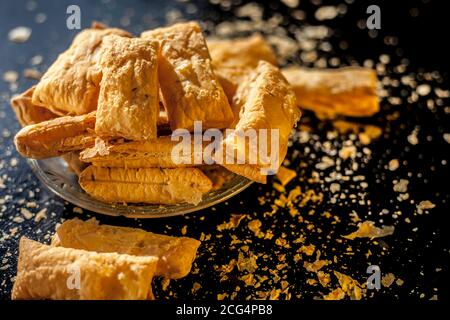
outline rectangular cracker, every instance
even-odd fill
[[[97,135],[107,137],[122,137],[130,140],[141,141],[148,141],[156,138],[156,124],[159,112],[157,62],[159,42],[137,38],[132,39],[111,35],[103,39],[102,55],[100,64],[103,74],[100,86],[95,130]]]
[[[162,136],[151,142],[106,142],[102,140],[97,140],[95,146],[81,151],[80,160],[87,163],[91,163],[96,166],[104,167],[131,168],[170,168],[202,165],[202,161],[205,157],[203,144],[198,144],[196,149],[193,138],[191,139],[190,148],[185,154],[183,150],[176,151],[175,149],[180,142],[176,141],[172,141],[170,136]]]
[[[192,263],[194,260],[201,241],[186,237],[175,237],[157,234],[140,229],[124,227],[119,227],[107,225],[100,225],[98,221],[94,218],[84,221],[76,219],[66,220],[57,230],[57,238],[53,241],[59,246],[98,252],[116,252],[120,254],[126,254],[138,256],[153,256],[158,258],[158,262],[155,273],[156,276],[161,276],[172,279],[178,279],[187,275],[190,271]]]
[[[260,158],[259,149],[252,151],[248,140],[237,139],[232,135],[228,135],[225,139],[221,150],[216,153],[215,160],[229,170],[258,182],[266,184],[267,174],[275,174],[287,154],[287,146],[290,134],[301,115],[300,109],[298,108],[295,95],[291,87],[278,68],[265,61],[260,61],[257,67],[238,88],[233,101],[233,108],[240,116],[235,128],[236,133],[245,133],[255,129],[258,139],[258,143],[265,143],[267,150],[266,155],[274,154],[278,156],[268,162]],[[278,131],[278,150],[271,150],[271,129]],[[240,165],[236,159],[237,155],[243,155],[245,162]],[[268,129],[265,141],[261,134],[260,129]],[[251,154],[256,161],[251,161]],[[232,163],[225,156],[231,157]]]
[[[164,105],[167,111],[172,131],[181,128],[193,131],[194,120],[202,121],[203,128],[226,128],[233,120],[233,114],[222,87],[212,69],[210,56],[199,25],[194,22],[176,24],[168,27],[147,31],[141,34],[142,38],[158,40],[161,46],[161,54],[159,60],[159,77]]]
[[[121,300],[126,299],[131,300],[152,298],[151,283],[158,261],[157,257],[147,256],[132,256],[127,254],[90,252],[83,250],[48,246],[26,238],[22,236],[19,247],[19,258],[17,270],[17,275],[12,292],[12,299],[41,299],[64,300]]]
[[[81,173],[79,180],[80,186],[92,197],[101,201],[122,203],[176,204],[184,201],[189,203],[198,204],[201,200],[203,194],[211,190],[212,186],[211,182],[200,170],[193,168],[175,168],[171,169],[151,168],[130,169],[120,168],[108,168],[102,167],[90,166]]]
[[[32,96],[35,89],[35,85],[22,93],[12,98],[10,103],[12,107],[21,126],[25,126],[30,124],[34,124],[38,123],[58,117],[59,116],[44,107],[38,106],[32,103]]]
[[[92,28],[84,30],[77,35],[68,49],[60,55],[43,76],[33,92],[32,101],[35,105],[44,106],[54,113],[60,115],[79,115],[88,113],[96,109],[99,90],[99,85],[101,78],[101,71],[99,65],[100,54],[103,38],[108,35],[113,34],[126,37],[132,37],[129,33],[123,30],[111,28]]]
[[[289,67],[282,70],[282,73],[291,84],[296,94],[299,105],[304,108],[313,111],[323,118],[334,118],[339,115],[357,117],[368,117],[378,112],[380,108],[376,90],[377,90],[377,76],[375,70],[367,68],[355,67],[348,67],[337,69],[311,69],[296,67]]]
[[[94,132],[95,122],[95,111],[86,115],[61,117],[42,122],[24,127],[17,133],[14,140],[17,151],[23,156],[37,159],[41,159],[59,156],[72,151],[81,150],[94,145],[96,136]]]
[[[212,60],[212,64],[214,71],[218,77],[230,102],[231,102],[239,84],[247,75],[250,72],[256,68],[260,60],[266,61],[274,65],[277,65],[276,55],[270,46],[260,34],[254,34],[248,37],[232,39],[207,39],[207,43]]]

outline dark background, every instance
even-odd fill
[[[437,206],[427,215],[412,218],[412,225],[400,224],[388,217],[383,217],[386,224],[396,224],[396,233],[375,244],[360,240],[354,243],[356,255],[342,260],[334,269],[344,271],[363,282],[367,263],[379,264],[383,271],[391,272],[405,281],[403,287],[393,286],[368,295],[375,299],[429,299],[436,295],[441,299],[449,299],[449,255],[448,224],[449,178],[447,165],[442,165],[442,160],[448,160],[449,146],[442,138],[442,134],[449,131],[449,116],[441,108],[431,113],[423,100],[413,104],[404,103],[400,108],[401,117],[394,123],[386,124],[385,117],[394,109],[383,99],[381,113],[362,122],[380,125],[385,129],[383,139],[371,145],[373,159],[362,170],[370,182],[369,192],[372,203],[368,209],[342,200],[338,207],[326,202],[317,210],[331,210],[342,217],[343,223],[332,227],[318,217],[309,218],[327,234],[346,234],[355,229],[346,224],[349,212],[355,209],[364,220],[368,211],[376,215],[384,208],[413,214],[414,205],[394,202],[397,195],[392,192],[392,180],[409,176],[411,198],[431,200]],[[233,270],[228,281],[220,282],[213,265],[228,263],[231,258],[237,258],[238,250],[229,243],[233,235],[250,242],[253,250],[262,253],[287,255],[290,266],[284,273],[291,286],[292,297],[311,299],[328,290],[305,284],[306,279],[310,277],[301,266],[292,263],[292,250],[276,247],[273,242],[255,238],[244,226],[223,233],[217,238],[216,226],[229,220],[230,213],[244,213],[263,222],[264,229],[271,228],[276,235],[287,233],[289,241],[304,233],[329,259],[344,247],[330,248],[329,241],[298,224],[283,209],[275,218],[263,215],[269,208],[260,206],[257,197],[263,194],[273,195],[273,187],[254,185],[230,201],[213,208],[183,217],[154,220],[129,220],[125,218],[110,218],[86,212],[81,215],[73,212],[73,207],[49,192],[36,179],[25,161],[13,150],[12,137],[19,128],[8,103],[11,93],[6,82],[0,80],[0,177],[5,177],[6,188],[0,189],[0,198],[8,197],[0,217],[0,229],[5,235],[14,227],[18,228],[16,235],[0,242],[0,260],[11,267],[0,271],[0,297],[8,300],[15,270],[17,241],[23,234],[40,241],[46,241],[57,223],[66,218],[94,216],[104,223],[142,227],[151,231],[180,236],[182,227],[187,226],[187,235],[197,238],[203,233],[212,235],[211,240],[204,241],[194,267],[198,271],[181,280],[171,282],[169,289],[172,294],[162,291],[159,282],[155,283],[157,296],[161,298],[168,296],[192,299],[215,299],[218,293],[232,292],[238,284],[242,289],[236,298],[245,299],[256,290],[241,284],[237,278],[243,274]],[[347,14],[331,21],[317,22],[313,14],[318,5],[344,3],[336,1],[302,1],[299,7],[308,14],[305,21],[295,23],[325,24],[336,31],[330,40],[334,49],[333,54],[342,56],[343,65],[356,60],[360,65],[368,58],[377,60],[381,53],[388,53],[398,61],[406,57],[409,61],[408,72],[438,71],[444,76],[429,84],[448,90],[449,50],[449,21],[446,1],[356,1],[347,3]],[[65,28],[66,6],[78,3],[82,12],[82,28],[88,27],[92,20],[99,20],[118,27],[124,15],[130,15],[130,24],[125,28],[137,34],[144,30],[165,24],[165,16],[169,9],[178,8],[185,18],[216,23],[235,19],[232,8],[242,5],[246,1],[230,1],[231,7],[196,0],[197,12],[189,14],[186,3],[171,1],[42,1],[34,5],[22,0],[0,1],[0,75],[7,70],[22,70],[29,66],[29,59],[38,53],[44,56],[44,63],[37,67],[43,72],[69,44],[76,32]],[[23,206],[21,199],[38,202],[40,208],[47,207],[48,218],[38,224],[31,220],[18,224],[11,220]],[[367,30],[358,28],[358,21],[367,17],[365,10],[370,3],[380,5],[382,17],[381,27],[376,38],[370,37]],[[7,39],[8,30],[21,25],[31,27],[34,32],[25,44],[10,43]],[[287,16],[292,10],[280,2],[263,1],[265,16],[276,11],[286,16],[286,24],[292,23]],[[309,122],[320,137],[325,133],[324,125],[307,112],[301,122]],[[420,126],[420,145],[407,147],[406,137],[416,126]],[[397,158],[407,163],[393,173],[386,173],[384,167],[391,158]],[[278,262],[271,258],[258,260],[260,267],[273,268]],[[386,35],[398,37],[398,46],[388,46],[382,41]],[[27,88],[35,82],[20,76],[18,92]],[[300,156],[293,164],[306,163],[313,167],[318,160]],[[47,17],[45,23],[37,24],[34,17],[42,11]],[[345,39],[349,45],[347,50],[341,52],[336,44]],[[290,150],[297,149],[301,155],[306,145],[295,144]],[[308,177],[310,169],[299,169],[299,177]],[[194,294],[191,289],[195,281],[203,286]],[[364,255],[369,248],[374,255],[368,260]],[[10,166],[12,158],[19,160],[16,166]],[[290,62],[298,62],[295,57]],[[314,148],[312,141],[308,146]]]

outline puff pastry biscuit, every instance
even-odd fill
[[[326,118],[333,118],[339,115],[358,117],[365,117],[373,115],[379,111],[379,102],[376,91],[377,87],[377,76],[375,70],[358,67],[349,67],[337,69],[311,69],[296,67],[289,67],[282,70],[283,74],[292,86],[297,97],[299,105],[306,109],[312,110],[320,116]]]
[[[190,203],[197,204],[201,201],[203,194],[211,190],[212,186],[211,182],[200,170],[193,168],[175,168],[171,169],[151,168],[130,169],[120,168],[108,168],[102,167],[90,166],[81,173],[79,178],[79,182],[84,191],[100,201],[111,202],[140,203],[163,204],[173,204],[185,201]]]
[[[193,130],[194,120],[201,121],[203,128],[226,128],[233,120],[233,115],[226,96],[222,87],[212,69],[210,56],[199,25],[194,22],[188,22],[144,32],[141,36],[145,38],[159,40],[161,47],[161,53],[159,61],[159,79],[164,105],[168,113],[170,124],[172,130],[180,128]]]
[[[106,299],[110,300],[129,299],[147,299],[153,297],[151,290],[151,281],[157,266],[158,258],[150,256],[136,256],[114,253],[99,253],[61,247],[53,247],[22,237],[20,241],[17,275],[12,292],[12,299],[42,299],[65,300],[95,300]]]
[[[156,129],[159,110],[157,67],[158,50],[159,46],[158,42],[136,38],[131,39],[114,35],[110,35],[103,38],[101,61],[100,65],[103,73],[100,88],[97,111],[97,117],[95,129],[97,135],[111,137],[123,137],[130,140],[143,141],[151,140],[156,138]]]
[[[252,180],[262,183],[266,183],[267,174],[274,174],[282,162],[287,152],[288,139],[293,128],[301,116],[301,112],[297,105],[295,94],[289,84],[283,76],[278,68],[265,61],[260,61],[257,67],[238,88],[233,103],[233,109],[239,113],[239,119],[234,130],[238,133],[245,133],[251,130],[255,130],[258,137],[258,147],[263,143],[267,148],[263,155],[275,154],[276,163],[272,163],[262,159],[258,150],[251,149],[247,139],[236,139],[236,136],[230,135],[225,138],[222,149],[217,152],[215,157],[219,163],[229,170]],[[278,150],[272,150],[271,129],[278,133]],[[224,156],[228,156],[233,160],[238,154],[244,157],[246,163],[240,164],[236,161],[229,162]],[[268,129],[266,137],[262,136],[260,129]],[[251,155],[254,156],[255,162],[251,162]],[[270,172],[264,173],[264,168]]]
[[[94,145],[96,136],[94,132],[95,120],[95,112],[87,114],[73,117],[71,116],[61,117],[27,126],[21,129],[16,135],[14,140],[17,151],[24,157],[39,159],[54,157],[73,151],[81,150]]]
[[[32,103],[32,97],[35,87],[33,86],[24,92],[15,97],[11,98],[11,106],[14,111],[19,122],[23,126],[39,123],[48,120],[59,117],[46,108],[38,106]]]
[[[179,141],[172,141],[170,135],[157,138],[154,142],[121,142],[117,143],[111,142],[106,142],[102,140],[97,140],[95,146],[84,150],[80,155],[80,160],[84,162],[91,163],[96,166],[106,167],[129,168],[170,168],[192,166],[196,163],[195,159],[204,159],[203,150],[203,145],[199,145],[196,149],[193,141],[191,144],[191,152],[184,154],[182,149],[177,155],[176,162],[172,156],[172,153]],[[200,160],[197,165],[201,165]]]
[[[207,43],[212,60],[213,68],[220,81],[230,102],[236,91],[239,84],[249,72],[256,68],[260,60],[264,60],[274,65],[278,64],[275,54],[270,46],[259,33],[243,38],[220,40],[212,39],[208,39]]]
[[[100,54],[103,38],[108,35],[113,34],[126,37],[132,37],[129,33],[123,30],[112,28],[104,28],[97,27],[84,30],[77,35],[68,49],[58,57],[43,76],[37,85],[32,97],[32,102],[37,105],[45,107],[54,113],[60,115],[79,115],[88,113],[96,109],[99,90],[99,85],[101,78],[101,71],[99,65]]]
[[[100,225],[95,218],[84,221],[75,218],[64,222],[57,230],[57,239],[53,240],[58,246],[100,252],[116,252],[120,254],[126,254],[138,256],[153,256],[158,257],[158,262],[155,275],[173,279],[181,278],[187,275],[190,271],[193,260],[194,261],[200,241],[191,238],[183,237],[174,237],[152,233],[140,229],[124,227],[119,227],[107,225]]]

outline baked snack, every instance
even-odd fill
[[[66,51],[59,56],[42,77],[36,87],[33,94],[32,99],[33,104],[47,108],[54,113],[60,115],[79,115],[88,113],[96,109],[99,90],[99,85],[102,74],[99,64],[100,54],[103,38],[108,35],[113,34],[126,37],[131,37],[131,34],[123,30],[96,25],[96,27],[83,30],[76,36],[71,45]]]
[[[203,128],[226,128],[233,120],[232,111],[222,87],[212,69],[210,56],[199,25],[193,21],[148,31],[142,33],[140,37],[160,41],[161,53],[158,63],[160,68],[158,74],[164,105],[168,113],[170,124],[172,130],[182,128],[192,131],[194,127],[194,121],[202,121]]]
[[[59,117],[46,108],[38,106],[32,103],[32,97],[35,87],[33,86],[22,93],[16,96],[11,99],[11,105],[21,126],[25,126],[30,124],[34,124],[48,120]]]
[[[68,248],[48,246],[26,238],[22,236],[19,247],[19,258],[17,270],[17,275],[12,292],[12,299],[52,299],[56,300],[117,299],[128,299],[132,300],[153,298],[151,287],[151,281],[157,266],[158,258],[150,256],[136,256],[114,253],[100,253]]]
[[[370,116],[378,112],[380,108],[376,90],[377,90],[377,76],[375,70],[367,68],[355,67],[350,67],[335,69],[310,69],[294,66],[282,69],[282,72],[291,85],[297,97],[300,106],[313,111],[323,118],[333,118],[339,115],[357,117],[365,117]]]
[[[172,140],[171,136],[162,136],[151,142],[120,142],[97,140],[95,146],[83,150],[80,155],[80,160],[87,163],[91,163],[96,166],[115,168],[171,168],[201,165],[204,157],[203,152],[203,145],[199,144],[197,148],[192,138],[189,150],[184,150],[181,147],[178,153],[176,147],[180,142]]]
[[[127,38],[114,35],[109,35],[104,37],[102,46],[100,67],[103,75],[100,85],[95,129],[97,136],[108,137],[122,137],[130,140],[141,141],[148,141],[156,138],[156,125],[159,112],[158,84],[157,73],[157,61],[159,46],[158,42],[136,38]]]
[[[277,60],[275,54],[270,46],[260,34],[255,34],[248,37],[233,39],[207,39],[207,43],[212,60],[212,66],[230,102],[230,104],[239,84],[247,75],[250,72],[256,68],[260,60],[266,61],[277,66]],[[239,116],[235,114],[235,117]]]
[[[95,125],[95,112],[87,114],[73,117],[71,116],[61,117],[42,122],[24,127],[17,133],[14,140],[17,151],[24,157],[39,159],[54,157],[73,151],[81,150],[94,145],[95,139],[94,127]]]
[[[120,168],[109,168],[93,166],[89,166],[80,174],[79,181],[81,187],[91,196],[101,201],[110,202],[164,204],[173,204],[185,201],[190,203],[197,204],[201,201],[202,195],[212,189],[211,181],[199,170],[195,168],[175,168],[171,169],[151,168],[130,169]]]
[[[223,146],[215,155],[216,162],[233,172],[261,183],[266,183],[267,175],[276,173],[286,155],[288,140],[293,127],[301,117],[301,112],[297,105],[295,94],[287,81],[282,75],[278,68],[265,61],[260,61],[257,67],[239,87],[233,101],[233,109],[239,113],[239,119],[235,127],[235,133],[227,136],[224,140]],[[253,131],[258,138],[253,140],[258,146],[255,150],[245,135]],[[272,138],[272,131],[277,135]],[[262,150],[262,146],[266,146],[266,150]],[[263,135],[265,128],[266,136]]]
[[[158,258],[158,262],[155,273],[156,276],[161,276],[172,279],[177,279],[186,276],[190,271],[193,260],[194,261],[200,241],[191,238],[183,237],[174,237],[152,233],[141,229],[105,225],[101,225],[93,218],[85,221],[75,218],[64,222],[57,230],[57,237],[52,241],[59,246],[98,252],[116,252],[120,254],[127,254],[137,256],[153,256]]]

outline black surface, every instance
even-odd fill
[[[347,199],[338,200],[336,204],[330,203],[329,183],[313,184],[306,181],[323,153],[320,143],[324,142],[331,123],[320,122],[307,112],[301,123],[311,125],[315,138],[303,143],[294,143],[288,159],[296,148],[300,152],[289,167],[297,169],[301,181],[288,185],[291,190],[297,183],[303,190],[314,189],[325,194],[322,204],[306,204],[299,215],[316,226],[313,231],[308,229],[308,223],[290,215],[288,210],[280,209],[273,215],[268,215],[272,201],[279,196],[270,183],[266,186],[254,185],[233,199],[209,209],[182,217],[154,220],[131,220],[124,218],[112,218],[84,211],[81,215],[73,212],[73,206],[53,195],[38,182],[23,158],[17,155],[11,139],[19,127],[9,106],[10,91],[6,82],[0,80],[0,177],[4,177],[5,188],[0,189],[0,198],[8,197],[6,203],[1,205],[0,230],[7,235],[13,227],[18,227],[16,235],[0,243],[0,264],[12,266],[0,272],[0,297],[8,300],[15,271],[18,238],[23,235],[46,243],[57,223],[69,218],[94,216],[103,223],[140,227],[155,232],[180,235],[182,227],[187,226],[187,235],[199,239],[202,233],[212,237],[203,243],[192,274],[181,280],[171,282],[167,291],[162,291],[159,279],[154,282],[157,297],[200,298],[216,299],[217,294],[233,292],[238,285],[237,299],[255,298],[258,290],[268,291],[281,286],[269,271],[279,264],[278,257],[285,254],[287,266],[278,273],[288,283],[292,299],[300,298],[313,299],[337,287],[335,278],[328,289],[307,284],[305,280],[316,277],[303,268],[303,259],[295,264],[293,257],[300,244],[292,243],[302,234],[321,251],[323,258],[332,260],[336,254],[340,261],[323,269],[329,272],[335,270],[348,274],[361,282],[367,277],[365,270],[369,264],[378,264],[384,274],[390,272],[405,281],[402,285],[369,292],[368,296],[375,299],[429,299],[436,295],[440,299],[449,299],[449,246],[447,226],[449,209],[448,163],[449,145],[442,136],[449,131],[448,98],[443,98],[443,105],[431,110],[426,105],[426,99],[437,100],[434,93],[413,103],[404,102],[399,106],[392,106],[383,98],[381,113],[362,122],[382,126],[384,136],[370,145],[372,157],[362,157],[357,174],[365,175],[368,186],[365,197],[372,203],[360,206]],[[306,22],[295,22],[287,15],[293,11],[280,2],[265,2],[264,16],[270,16],[276,11],[284,15],[287,23],[325,24],[335,31],[330,40],[334,51],[319,53],[325,57],[339,56],[344,66],[355,60],[360,65],[367,59],[377,60],[381,53],[388,53],[392,59],[387,71],[394,78],[402,77],[392,72],[392,67],[406,57],[410,60],[405,74],[411,74],[420,83],[428,83],[434,88],[449,89],[447,74],[449,51],[447,43],[448,22],[444,1],[418,1],[379,3],[382,10],[382,28],[376,38],[369,37],[368,32],[357,27],[357,21],[366,17],[365,10],[367,3],[358,1],[347,5],[347,13],[331,21],[317,22],[313,16],[316,6],[306,1],[301,1],[300,8],[307,13]],[[126,29],[135,33],[164,24],[166,11],[177,7],[187,19],[217,22],[235,19],[233,10],[224,10],[223,6],[196,1],[199,11],[188,15],[186,4],[169,1],[41,1],[33,11],[27,10],[27,1],[0,1],[0,75],[7,70],[20,71],[29,66],[29,59],[36,54],[44,55],[44,63],[38,67],[43,72],[68,45],[76,32],[65,28],[65,10],[68,4],[79,4],[82,11],[82,27],[87,27],[94,18],[117,27],[126,12],[134,12]],[[245,272],[234,269],[227,280],[220,282],[220,274],[214,267],[238,258],[244,244],[254,253],[268,254],[257,259],[258,274],[270,277],[259,289],[246,285],[239,279]],[[354,210],[362,220],[397,226],[394,235],[375,241],[364,239],[339,243],[336,239],[355,230],[348,214]],[[29,208],[33,213],[45,207],[49,217],[36,224],[33,219],[18,224],[11,220],[28,201],[35,201],[39,208]],[[10,43],[7,39],[8,30],[20,25],[32,27],[33,32],[29,41],[23,44]],[[261,219],[264,232],[271,229],[275,235],[272,240],[259,240],[246,226],[251,219]],[[410,199],[400,202],[392,188],[392,180],[408,178]],[[230,219],[230,214],[247,214],[247,218],[235,229],[218,232],[215,227]],[[422,200],[429,200],[437,205],[428,214],[414,215],[415,205]],[[418,145],[410,145],[406,138],[416,126],[420,127]],[[385,168],[389,160],[396,158],[403,163],[394,173]],[[423,72],[438,70],[443,77],[429,81],[423,79]],[[387,46],[382,42],[385,35],[398,36],[398,46]],[[409,94],[410,88],[402,86],[389,89],[391,95]],[[342,188],[353,193],[361,191],[357,184],[342,182]],[[292,248],[279,247],[275,242],[284,233]],[[18,93],[35,82],[20,76]],[[327,210],[342,221],[336,224],[320,215]],[[43,24],[35,24],[34,16],[42,11],[48,16]],[[394,121],[386,121],[386,115],[400,111],[400,117]],[[338,49],[340,40],[346,40],[349,45],[347,50]],[[349,136],[337,137],[334,143],[339,147]],[[267,195],[268,202],[261,207],[257,197]],[[229,245],[233,235],[242,240],[241,244]],[[419,8],[419,15],[414,18],[410,16],[411,8]],[[202,286],[197,292],[190,292],[195,281]],[[348,161],[342,164],[342,171],[351,167],[352,163]],[[309,148],[318,156],[314,159],[304,150]],[[391,216],[396,210],[403,213],[397,220]],[[355,255],[344,254],[350,244]],[[17,166],[11,166],[11,159],[18,159]],[[389,214],[380,216],[381,209],[387,209]],[[372,254],[368,259],[365,255],[369,248]],[[290,61],[299,62],[294,56]],[[316,214],[308,214],[313,208]],[[407,216],[411,223],[403,221]],[[280,299],[288,297],[281,293]]]

